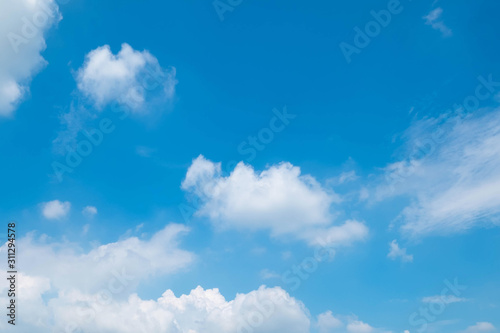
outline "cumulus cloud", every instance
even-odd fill
[[[386,169],[386,178],[388,183],[380,186],[375,192],[378,200],[397,195],[403,195],[411,198],[411,202],[401,213],[399,219],[402,223],[402,232],[413,237],[431,234],[446,234],[464,231],[476,226],[494,226],[500,224],[500,150],[500,108],[487,112],[461,117],[428,119],[414,125],[407,134],[410,151],[416,146],[420,147],[417,152],[410,152],[408,158],[390,165]]]
[[[147,97],[159,97],[163,99],[169,99],[173,97],[176,83],[175,74],[175,68],[163,69],[156,58],[147,51],[136,51],[129,45],[124,43],[116,55],[112,53],[109,45],[98,47],[87,54],[83,66],[78,70],[76,78],[79,91],[85,96],[99,109],[114,102],[127,106],[133,111],[138,113],[146,111]]]
[[[389,244],[390,248],[389,252],[387,256],[387,257],[393,260],[400,258],[402,262],[412,262],[413,260],[413,255],[408,255],[406,252],[408,251],[404,248],[400,248],[399,245],[396,240],[394,240]]]
[[[45,218],[50,220],[57,219],[61,219],[67,216],[67,215],[70,211],[71,207],[71,203],[67,201],[63,202],[62,202],[58,200],[52,200],[54,201],[46,202],[41,204],[42,208],[42,214]]]
[[[29,85],[34,75],[42,69],[47,64],[41,53],[46,49],[45,35],[48,30],[62,18],[59,12],[58,7],[54,0],[22,0],[16,1],[0,0],[0,11],[1,15],[0,26],[0,51],[0,116],[11,116],[20,102],[29,92]]]
[[[221,164],[210,161],[199,155],[189,168],[182,184],[183,189],[197,198],[201,204],[196,214],[208,217],[217,229],[268,230],[273,237],[290,236],[306,241],[312,245],[346,245],[367,238],[368,230],[363,223],[352,220],[340,225],[332,225],[334,215],[331,210],[332,204],[340,202],[340,197],[333,192],[325,190],[311,175],[301,175],[300,169],[288,163],[274,165],[261,172],[257,172],[249,165],[240,162],[228,177],[221,174]]]
[[[433,29],[440,31],[443,37],[448,37],[452,35],[452,30],[444,24],[443,20],[441,18],[443,11],[443,9],[439,7],[433,10],[427,15],[424,17],[425,23],[426,24],[432,26]]]
[[[479,322],[474,325],[470,326],[465,330],[462,332],[467,333],[474,333],[487,332],[491,332],[496,331],[496,329],[493,324],[492,324],[488,322]]]
[[[85,216],[91,218],[95,216],[98,212],[96,207],[92,206],[87,206],[83,208],[82,213]]]

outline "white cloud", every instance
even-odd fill
[[[58,7],[54,0],[20,0],[16,1],[0,0],[0,12],[2,17],[0,21],[0,51],[0,116],[11,116],[23,97],[29,93],[29,85],[34,75],[46,65],[46,61],[40,54],[46,49],[45,35],[48,30],[62,18],[59,12]]]
[[[411,203],[401,212],[402,231],[409,236],[420,236],[428,234],[446,234],[464,231],[476,226],[492,226],[500,224],[500,149],[500,108],[486,113],[480,113],[462,118],[458,117],[429,119],[414,125],[407,133],[409,145],[409,157],[386,167],[386,178],[390,182],[375,189],[377,200],[396,195],[404,195],[411,198]]]
[[[54,200],[49,202],[43,203],[41,204],[42,208],[42,212],[43,216],[47,219],[61,219],[67,216],[71,208],[71,203],[67,201],[63,202],[62,202],[58,200]]]
[[[470,326],[465,330],[462,332],[467,333],[474,333],[487,332],[491,332],[496,331],[496,329],[493,324],[492,324],[488,322],[479,322],[474,325]]]
[[[102,294],[90,294],[74,291],[61,293],[45,302],[41,297],[48,291],[48,285],[45,280],[37,278],[26,279],[23,275],[23,285],[18,286],[25,292],[20,294],[19,300],[24,305],[23,310],[24,316],[20,316],[18,324],[18,332],[23,333],[35,332],[43,333],[80,331],[87,332],[109,332],[132,333],[140,332],[157,333],[169,332],[176,333],[225,333],[246,332],[265,333],[272,332],[309,333],[310,322],[305,307],[280,288],[269,288],[263,287],[245,294],[237,294],[234,300],[226,301],[217,289],[205,289],[198,287],[186,295],[176,297],[171,290],[167,290],[156,300],[144,300],[133,294],[126,299],[104,298]],[[8,324],[4,321],[0,321],[0,329],[5,329]],[[5,305],[4,289],[0,300]],[[25,287],[29,280],[30,288]]]
[[[265,280],[270,279],[277,279],[281,278],[281,275],[275,272],[268,269],[262,269],[260,273],[260,277]]]
[[[413,260],[413,255],[409,255],[405,252],[408,251],[404,248],[400,248],[399,245],[396,240],[394,240],[388,245],[390,246],[390,250],[387,256],[389,258],[393,260],[395,260],[398,258],[400,258],[402,262],[412,262]]]
[[[376,328],[358,319],[358,317],[354,315],[344,316],[346,315],[338,315],[334,316],[331,311],[327,311],[317,316],[317,319],[315,324],[318,333],[392,333],[387,331],[382,328]]]
[[[78,88],[96,107],[100,109],[113,102],[128,106],[133,112],[142,113],[146,111],[147,97],[158,97],[162,99],[172,99],[176,85],[175,72],[175,67],[167,70],[161,68],[157,59],[147,51],[138,52],[124,42],[118,54],[114,55],[107,44],[87,53],[83,66],[79,69],[76,77]]]
[[[344,326],[343,322],[339,319],[333,316],[332,311],[328,311],[317,316],[317,325],[319,332],[320,333],[330,333]]]
[[[364,224],[356,221],[348,221],[341,225],[332,225],[335,215],[331,212],[332,204],[341,201],[337,194],[326,191],[311,175],[301,175],[300,169],[287,162],[272,166],[261,172],[257,172],[250,166],[240,162],[227,178],[221,174],[221,164],[212,162],[199,155],[189,168],[182,184],[183,189],[198,198],[201,204],[196,214],[200,216],[207,216],[217,229],[269,230],[274,237],[291,236],[305,241],[312,245],[346,245],[367,238],[368,230]]]
[[[347,171],[343,172],[337,177],[332,178],[327,181],[330,184],[334,186],[340,185],[351,182],[356,180],[360,177],[357,175],[355,170],[350,170],[352,171]]]
[[[425,297],[422,300],[423,303],[431,303],[448,304],[464,302],[465,302],[469,301],[465,298],[461,298],[453,295],[437,295],[433,296]]]
[[[368,324],[361,321],[356,320],[351,322],[347,325],[347,331],[350,333],[370,333],[374,331],[374,328]]]
[[[309,311],[304,305],[279,287],[269,288],[262,286],[258,289],[244,294],[237,294],[233,300],[226,300],[217,289],[204,289],[198,286],[188,294],[177,297],[168,289],[157,300],[140,298],[134,291],[140,281],[145,281],[151,276],[161,276],[174,273],[192,263],[194,255],[178,247],[178,237],[189,230],[184,226],[171,223],[147,240],[130,237],[117,242],[99,246],[85,253],[77,245],[68,243],[47,243],[48,237],[44,235],[36,240],[33,233],[18,241],[18,246],[23,249],[23,272],[18,275],[19,304],[23,304],[23,316],[19,316],[16,323],[17,331],[21,333],[39,332],[43,333],[80,331],[84,332],[157,333],[169,332],[182,333],[267,333],[274,332],[311,333],[311,323]],[[372,332],[365,330],[371,326],[349,317],[340,323],[328,312],[318,316],[317,327],[325,329],[335,327],[346,328],[348,332]],[[6,284],[0,284],[0,303],[7,304]],[[6,330],[9,324],[0,320],[0,331]],[[5,243],[0,249],[0,256],[6,255],[7,247]]]
[[[83,208],[82,213],[84,216],[92,218],[93,217],[98,213],[97,208],[93,206],[87,206]]]
[[[452,30],[444,24],[445,23],[441,20],[441,16],[443,12],[442,8],[437,8],[433,10],[430,13],[424,17],[425,21],[425,24],[432,26],[433,29],[438,30],[441,32],[443,37],[447,37],[452,35]]]
[[[175,224],[171,224],[156,233],[148,240],[143,240],[136,237],[127,238],[120,241],[99,246],[85,253],[76,245],[69,243],[46,243],[43,237],[35,239],[33,234],[19,240],[19,247],[23,249],[23,272],[31,276],[39,276],[49,278],[54,287],[61,290],[70,290],[76,288],[80,290],[93,293],[107,287],[111,283],[115,284],[117,279],[123,279],[127,281],[127,287],[131,288],[141,280],[149,276],[170,274],[184,268],[195,259],[193,254],[178,248],[179,237],[189,231],[186,226]]]

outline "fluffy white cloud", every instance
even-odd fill
[[[479,322],[474,325],[470,326],[465,330],[462,332],[467,333],[474,333],[487,332],[491,332],[496,331],[496,329],[493,324],[492,324],[488,322]]]
[[[452,35],[452,30],[444,24],[444,23],[441,18],[443,11],[440,7],[433,10],[427,15],[424,17],[425,23],[426,24],[432,26],[432,28],[441,32],[444,38]]]
[[[341,201],[335,193],[326,191],[311,175],[301,175],[300,168],[294,166],[289,163],[283,163],[272,166],[261,172],[256,172],[252,167],[241,162],[237,165],[230,175],[226,177],[221,174],[221,164],[211,162],[200,155],[191,165],[182,184],[182,188],[196,197],[201,204],[196,213],[201,216],[207,216],[218,229],[226,229],[231,228],[251,230],[269,230],[272,236],[277,237],[287,235],[306,241],[312,245],[346,245],[356,241],[366,239],[368,232],[367,227],[362,223],[355,221],[348,221],[341,225],[333,226],[334,215],[331,211],[333,203]]]
[[[136,237],[127,238],[120,241],[99,246],[84,254],[77,245],[66,243],[48,243],[44,236],[36,239],[33,234],[19,240],[19,247],[23,249],[22,257],[23,267],[23,272],[31,276],[37,276],[49,278],[52,285],[56,288],[62,290],[70,290],[74,288],[83,291],[92,293],[104,288],[119,289],[130,289],[138,284],[140,280],[152,275],[163,275],[173,273],[185,267],[195,259],[193,254],[178,248],[178,238],[189,231],[186,226],[175,224],[171,224],[156,233],[148,240],[143,240]]]
[[[44,35],[50,28],[62,18],[59,12],[58,7],[54,0],[20,0],[16,1],[0,0],[0,36],[0,46],[0,116],[11,116],[21,100],[29,91],[29,84],[33,76],[46,65],[46,62],[40,53],[45,50],[46,46]]]
[[[92,206],[87,206],[82,210],[82,214],[87,217],[94,217],[98,212],[96,207]]]
[[[164,99],[169,99],[173,97],[175,86],[177,82],[175,78],[175,67],[167,70],[161,68],[157,59],[147,51],[138,52],[129,45],[124,42],[118,54],[114,55],[107,44],[87,53],[83,66],[79,69],[76,77],[78,88],[99,109],[113,102],[128,106],[134,112],[144,112],[147,97],[158,97]]]
[[[424,297],[422,300],[423,303],[432,303],[445,304],[449,304],[463,302],[469,301],[465,298],[461,298],[453,295],[436,295],[434,296]]]
[[[445,234],[464,231],[478,225],[500,225],[500,150],[500,108],[489,112],[460,117],[429,119],[416,124],[406,133],[409,140],[409,157],[386,167],[386,178],[389,183],[379,187],[375,192],[378,200],[397,195],[404,195],[412,198],[412,203],[403,210],[400,216],[403,232],[411,236],[420,236],[431,233]]]
[[[399,245],[396,240],[394,240],[389,244],[390,248],[389,252],[387,256],[387,257],[393,260],[395,260],[398,258],[400,258],[402,262],[412,262],[413,260],[413,255],[409,255],[405,252],[408,251],[404,248],[400,248]]]
[[[63,202],[62,202],[58,200],[54,200],[49,202],[43,203],[41,204],[42,208],[42,212],[43,216],[47,219],[61,219],[67,216],[67,215],[70,211],[71,207],[71,203],[67,201]]]

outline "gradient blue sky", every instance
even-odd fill
[[[479,77],[500,82],[498,1],[400,1],[400,10],[348,63],[339,45],[344,42],[355,46],[356,30],[374,19],[370,12],[387,9],[391,1],[284,1],[262,2],[245,0],[220,16],[211,1],[121,1],[71,0],[58,6],[63,19],[40,31],[47,46],[38,51],[47,63],[28,75],[13,78],[27,89],[11,111],[0,113],[0,153],[0,221],[16,220],[19,237],[47,235],[44,244],[69,244],[78,253],[85,253],[101,245],[133,237],[146,240],[170,223],[186,225],[191,230],[181,238],[178,246],[196,258],[173,274],[150,274],[133,289],[143,299],[156,299],[169,288],[178,296],[198,287],[218,289],[229,300],[262,286],[280,287],[305,305],[311,332],[338,332],[319,323],[318,315],[331,311],[334,317],[351,324],[362,320],[369,328],[346,326],[335,329],[353,332],[418,332],[420,325],[411,324],[410,316],[446,288],[445,280],[457,280],[468,288],[429,323],[426,332],[494,332],[500,325],[500,235],[499,231],[500,191],[494,187],[489,192],[478,185],[499,181],[499,84],[485,87]],[[276,225],[290,223],[278,212],[270,211],[272,222],[255,222],[262,227],[247,227],[227,216],[228,228],[218,228],[225,206],[211,205],[212,216],[202,213],[203,198],[181,186],[189,168],[194,167],[200,154],[208,161],[221,162],[223,172],[213,180],[228,180],[236,162],[243,161],[258,174],[286,161],[317,181],[320,191],[335,199],[328,209],[333,227],[353,219],[367,228],[367,235],[337,248],[334,259],[323,262],[295,289],[282,275],[313,254],[316,246],[290,234],[275,235]],[[116,55],[124,42],[139,53],[146,49],[164,71],[175,71],[175,94],[164,96],[162,91],[148,95],[141,110],[122,120],[112,107],[126,108],[115,98],[102,107],[96,106],[79,86],[89,52],[105,45]],[[85,139],[82,131],[96,128],[102,119],[110,118],[115,129],[70,173],[54,177],[53,162],[65,162],[66,146],[60,150],[54,140],[69,133],[61,119],[68,113],[78,114],[79,107],[87,109],[70,141],[77,143]],[[269,126],[276,113],[285,109],[295,117],[253,156],[242,152],[242,144]],[[44,203],[56,200],[70,203],[71,208],[55,219],[43,214]],[[9,56],[0,57],[0,84],[10,64]],[[389,256],[390,242],[394,241],[408,254]],[[81,213],[86,205],[97,208],[93,217]],[[56,288],[44,296],[46,303],[59,292]],[[391,173],[405,167],[394,184]],[[475,98],[478,105],[457,108]],[[425,147],[436,132],[442,138]],[[8,8],[12,1],[0,0],[1,8]],[[450,207],[434,207],[451,199]],[[415,149],[424,146],[422,153],[415,158]],[[18,27],[0,29],[3,35]],[[21,273],[23,262],[21,246],[19,257]],[[477,86],[486,96],[478,99]],[[288,191],[286,183],[275,191]]]

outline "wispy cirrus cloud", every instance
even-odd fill
[[[488,322],[478,322],[474,325],[472,325],[470,326],[461,333],[472,333],[491,332],[495,332],[496,330],[495,326],[492,324]]]
[[[444,23],[441,17],[443,12],[442,8],[438,7],[425,16],[424,17],[425,23],[426,25],[430,25],[433,29],[440,31],[443,37],[448,37],[452,35],[452,30],[444,24]]]
[[[380,186],[373,192],[379,199],[395,196],[408,196],[412,202],[402,210],[397,221],[402,224],[401,229],[408,236],[416,237],[431,234],[447,234],[461,232],[477,226],[500,226],[500,166],[500,109],[480,111],[463,117],[458,116],[431,118],[417,123],[408,130],[407,135],[408,143],[421,142],[424,153],[411,155],[407,158],[389,165],[385,170],[387,179],[397,180]]]

